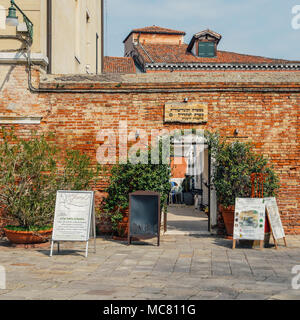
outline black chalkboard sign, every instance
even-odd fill
[[[160,194],[156,192],[144,191],[137,191],[129,195],[129,225],[128,240],[128,244],[132,244],[131,243],[132,238],[150,238],[157,237],[158,239],[157,245],[159,246],[160,238]]]

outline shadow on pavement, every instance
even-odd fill
[[[57,252],[57,250],[53,250],[53,257],[56,256],[64,256],[68,255],[77,256],[85,256],[85,250],[75,249],[60,249],[60,252]],[[50,257],[50,247],[48,250],[45,249],[41,250],[42,249],[35,250],[38,252],[45,255]],[[92,248],[88,250],[90,251],[91,249],[93,252],[93,248]]]

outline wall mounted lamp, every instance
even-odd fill
[[[6,24],[9,26],[18,26],[19,24],[18,18],[16,14],[17,9],[20,13],[21,13],[23,17],[23,21],[25,22],[27,29],[31,42],[32,44],[33,38],[33,24],[29,18],[27,16],[20,8],[15,2],[14,0],[11,0],[11,5],[9,9],[8,10],[8,15],[6,18]]]

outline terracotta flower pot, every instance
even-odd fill
[[[101,217],[98,223],[97,224],[97,232],[100,234],[111,234],[113,232],[112,227],[112,225],[110,217]]]
[[[127,237],[128,235],[128,231],[129,223],[128,225],[129,219],[129,209],[127,208],[123,210],[122,209],[123,216],[122,220],[118,223],[118,235],[122,237]]]
[[[17,231],[11,230],[4,228],[5,234],[9,241],[15,244],[31,244],[47,242],[48,238],[51,236],[52,232],[53,229],[33,232],[31,231]]]
[[[234,216],[235,206],[233,205],[226,208],[221,205],[220,204],[219,208],[221,212],[224,222],[226,230],[227,236],[230,238],[234,237],[233,236],[234,220]]]

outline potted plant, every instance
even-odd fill
[[[217,193],[218,207],[223,219],[228,237],[232,237],[233,233],[235,201],[236,197],[251,197],[251,173],[262,173],[265,175],[264,188],[264,197],[275,196],[276,192],[279,187],[278,178],[272,166],[268,165],[268,161],[265,157],[254,152],[252,144],[237,141],[230,143],[221,139],[219,133],[206,133],[210,153],[213,160],[213,170],[212,181]]]
[[[112,234],[113,231],[112,228],[111,218],[109,212],[108,212],[104,210],[97,210],[97,223],[96,225],[98,234],[103,235]]]
[[[148,191],[155,191],[160,193],[161,197],[161,208],[166,209],[166,205],[170,189],[170,168],[169,164],[162,164],[161,157],[162,155],[160,146],[160,160],[159,164],[151,164],[151,149],[142,152],[138,150],[138,154],[140,157],[140,163],[135,163],[129,160],[126,164],[117,164],[112,167],[110,176],[109,185],[106,191],[108,195],[104,200],[104,208],[111,213],[110,217],[111,217],[112,226],[116,236],[121,238],[127,236],[128,232],[128,218],[129,196],[130,193],[141,190]]]
[[[25,243],[23,244],[45,242],[51,236],[55,205],[56,191],[60,189],[75,190],[81,190],[87,188],[92,180],[95,178],[100,168],[91,168],[90,163],[90,159],[85,155],[73,150],[58,150],[53,142],[55,138],[52,134],[38,136],[35,132],[29,139],[23,139],[16,136],[12,130],[9,134],[6,130],[2,129],[2,143],[0,143],[0,209],[5,217],[10,219],[13,223],[4,227],[5,235],[12,243]],[[64,153],[65,157],[61,157]]]

